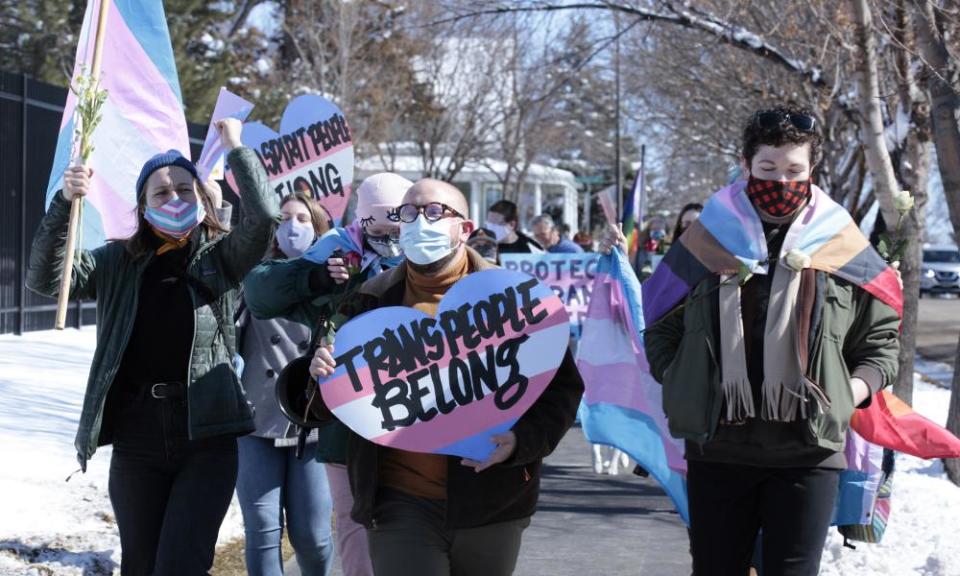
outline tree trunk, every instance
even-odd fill
[[[960,392],[960,370],[956,369],[960,366],[960,339],[958,342],[957,353],[955,359],[953,380],[952,381],[952,389],[947,421],[947,428],[956,435],[960,435]],[[960,486],[960,458],[944,459],[945,468],[949,479],[956,485]]]
[[[923,232],[926,228],[925,213],[928,196],[927,192],[930,162],[930,140],[929,113],[926,95],[919,87],[913,65],[916,45],[915,35],[910,24],[910,12],[907,8],[905,0],[900,0],[897,5],[897,24],[895,35],[903,49],[897,51],[896,65],[899,81],[898,95],[901,107],[909,120],[909,128],[905,139],[901,144],[897,175],[906,188],[912,192],[916,207],[903,218],[900,235],[907,243],[907,248],[901,260],[900,269],[904,286],[903,291],[904,305],[901,330],[898,379],[894,386],[894,394],[912,404],[913,381],[916,350],[916,336],[918,321]]]
[[[884,125],[880,105],[880,97],[877,46],[873,26],[872,16],[868,0],[852,0],[855,21],[857,28],[856,36],[858,52],[857,79],[861,129],[865,155],[879,204],[885,220],[889,223],[897,222],[898,214],[893,201],[894,195],[899,189],[884,136]]]
[[[908,150],[904,156],[908,159],[911,167],[904,171],[904,181],[913,193],[915,200],[915,207],[903,220],[900,235],[907,241],[907,248],[901,260],[900,268],[903,282],[903,300],[904,306],[901,327],[899,361],[900,371],[894,387],[894,394],[908,403],[912,403],[914,364],[916,352],[916,336],[919,312],[920,279],[922,264],[922,235],[925,228],[925,210],[927,202],[927,194],[926,190],[930,161],[929,144],[927,140],[915,134],[923,129],[916,128],[908,140]]]
[[[919,36],[925,59],[938,74],[928,73],[928,85],[931,103],[930,111],[933,139],[937,153],[939,170],[956,238],[960,238],[960,126],[957,121],[960,116],[960,70],[955,66],[951,66],[943,37],[939,32],[932,2],[927,0],[923,3],[924,18],[920,19]],[[951,401],[946,428],[956,435],[960,435],[960,340],[958,346],[952,383]],[[960,485],[960,459],[949,459],[944,461],[948,476],[954,484]]]
[[[952,224],[958,238],[960,238],[960,123],[960,67],[950,64],[949,57],[944,41],[936,26],[934,13],[931,1],[926,1],[926,19],[921,19],[919,34],[925,59],[937,73],[928,72],[928,86],[931,102],[930,111],[933,139],[937,151],[938,163]]]

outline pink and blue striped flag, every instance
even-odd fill
[[[136,228],[136,182],[141,166],[154,154],[176,148],[189,158],[189,142],[181,92],[163,6],[161,0],[113,0],[109,2],[102,56],[100,87],[109,92],[102,110],[102,120],[93,137],[94,150],[87,164],[95,171],[84,212],[82,236],[84,248],[95,248],[107,240],[129,237]],[[46,196],[47,207],[63,183],[63,173],[69,166],[74,152],[73,139],[76,98],[71,91],[66,103]],[[79,40],[73,78],[77,76],[85,65],[88,74],[92,64],[100,0],[92,0],[88,2]]]
[[[670,436],[662,405],[662,389],[650,373],[642,342],[644,324],[640,284],[624,253],[617,247],[611,254],[600,258],[586,318],[583,323],[577,358],[577,365],[584,380],[585,390],[580,415],[584,433],[590,442],[614,446],[627,453],[650,473],[670,497],[683,520],[689,523],[686,489],[686,465],[683,442]]]
[[[586,437],[592,443],[614,446],[627,453],[650,473],[671,499],[682,519],[689,524],[689,514],[686,487],[686,466],[683,441],[671,437],[662,405],[662,389],[650,373],[643,346],[644,315],[640,283],[622,251],[618,247],[609,255],[600,257],[588,312],[584,323],[576,361],[585,383],[584,400],[579,414]],[[833,523],[839,525],[869,525],[882,478],[881,462],[883,457],[882,447],[867,442],[850,429],[846,451],[849,466],[842,474]]]

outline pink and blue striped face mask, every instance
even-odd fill
[[[195,203],[182,200],[178,197],[174,197],[158,208],[147,205],[144,214],[145,219],[158,231],[170,237],[179,239],[187,236],[203,221],[206,215],[202,202],[198,199]]]

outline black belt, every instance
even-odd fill
[[[149,385],[149,396],[155,399],[182,399],[185,395],[185,387],[183,382],[160,382]]]

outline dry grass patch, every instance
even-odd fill
[[[246,576],[247,574],[244,557],[244,537],[241,536],[224,544],[217,549],[213,567],[211,571],[211,576]],[[282,541],[282,554],[285,562],[293,556],[294,552],[287,539],[285,537]]]

